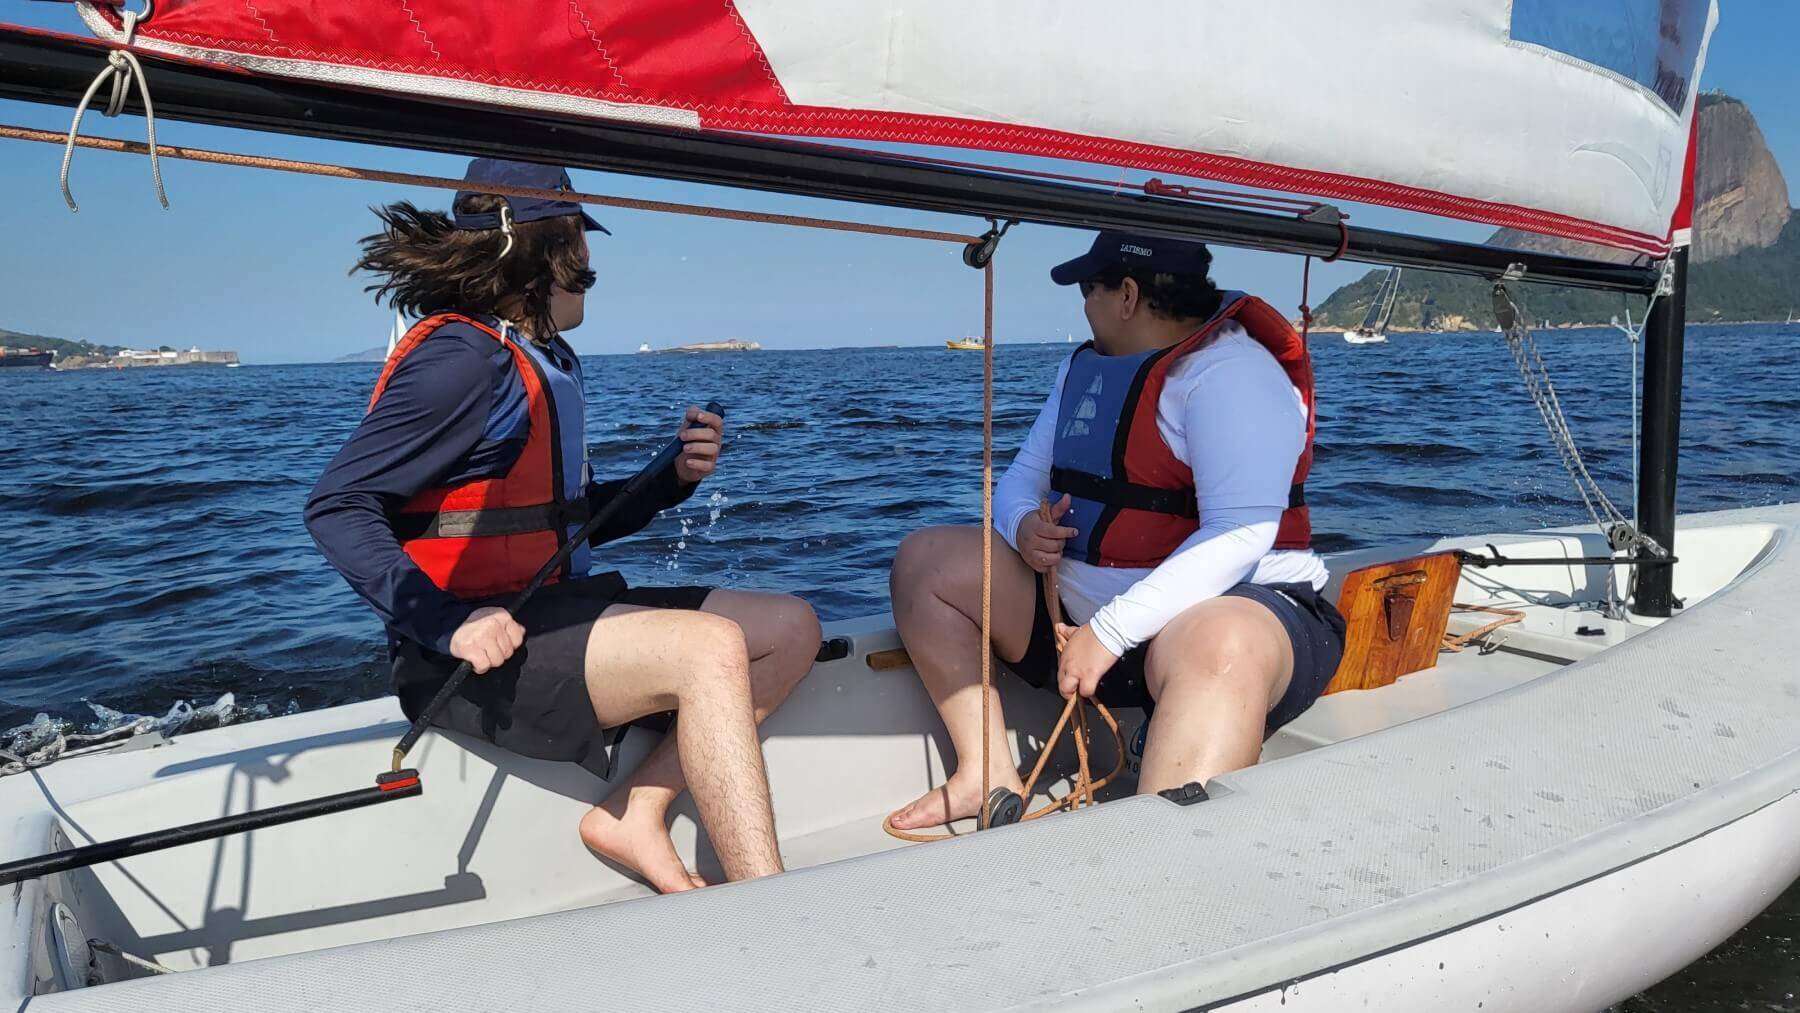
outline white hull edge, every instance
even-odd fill
[[[1587,1013],[1604,1008],[1665,979],[1713,949],[1760,913],[1800,876],[1800,796],[1792,795],[1687,843],[1503,914],[1396,950],[1215,1008],[1247,1013],[1333,1013],[1356,1008],[1406,1013],[1478,1008],[1485,1013]]]

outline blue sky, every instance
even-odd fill
[[[157,207],[143,158],[78,151],[71,178],[82,212],[70,215],[56,190],[60,151],[51,145],[0,141],[0,185],[7,196],[0,218],[0,328],[121,344],[234,348],[250,363],[317,361],[382,344],[392,319],[346,273],[358,238],[372,229],[368,205],[406,198],[426,206],[445,206],[444,192],[167,161],[163,165],[174,210]],[[931,343],[980,331],[981,282],[949,245],[600,209],[615,238],[598,237],[594,253],[600,284],[590,298],[588,322],[569,337],[583,353],[626,352],[639,346],[737,337],[777,347]],[[1790,0],[1721,0],[1722,13],[1703,83],[1748,101],[1785,173],[1800,173],[1800,66],[1791,49],[1800,36],[1800,4]],[[1087,233],[1023,226],[1007,238],[998,261],[996,331],[1001,341],[1054,339],[1084,330],[1077,297],[1047,284],[1048,267],[1086,247]],[[576,187],[593,192],[970,231],[979,221],[578,171]],[[159,122],[159,141],[455,177],[467,161],[459,157],[256,134],[171,122]],[[1214,275],[1226,286],[1255,291],[1290,313],[1299,298],[1299,258],[1217,249]],[[1357,207],[1356,224],[1480,240],[1490,229]],[[0,0],[0,19],[86,34],[71,10],[63,5]],[[65,131],[70,113],[62,108],[0,101],[0,122]],[[1315,265],[1313,300],[1368,270],[1362,265]],[[108,121],[90,112],[84,131],[142,140],[142,119]]]

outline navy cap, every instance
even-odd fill
[[[527,188],[573,192],[572,182],[565,168],[489,158],[476,158],[471,161],[464,178],[465,183],[498,184]],[[513,223],[523,223],[558,217],[580,216],[585,230],[612,234],[585,212],[578,202],[501,195],[510,208]],[[462,230],[498,229],[501,225],[499,212],[465,213],[456,210],[464,197],[485,191],[459,190],[452,204],[455,226]]]
[[[1110,267],[1121,265],[1144,268],[1157,273],[1205,275],[1211,266],[1211,254],[1205,244],[1197,241],[1172,239],[1112,231],[1102,231],[1096,237],[1089,251],[1052,269],[1051,278],[1056,285],[1072,285],[1095,277]]]

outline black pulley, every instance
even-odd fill
[[[989,218],[991,228],[980,237],[979,241],[963,246],[961,256],[967,266],[980,270],[988,267],[996,251],[1000,240],[1004,235],[1016,222],[1010,220],[1002,223],[995,219]]]
[[[1023,799],[1015,792],[1003,787],[993,789],[988,797],[987,819],[980,829],[986,829],[1018,823],[1023,817],[1025,808]]]

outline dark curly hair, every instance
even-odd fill
[[[1217,313],[1222,303],[1221,291],[1205,272],[1176,274],[1152,272],[1139,267],[1115,263],[1081,285],[1084,296],[1096,286],[1110,290],[1118,289],[1127,277],[1135,280],[1151,312],[1160,317],[1172,320],[1209,319]]]
[[[420,209],[406,201],[372,209],[384,225],[383,231],[360,239],[362,255],[350,273],[360,270],[381,276],[381,281],[366,287],[379,301],[416,318],[440,312],[500,315],[502,304],[521,297],[524,317],[520,322],[537,342],[548,342],[557,330],[549,314],[552,288],[585,293],[597,280],[581,251],[581,218],[571,216],[514,224],[513,248],[502,257],[507,240],[500,230],[458,230],[448,214]],[[496,195],[472,194],[463,196],[455,209],[463,213],[497,212],[504,200]]]

